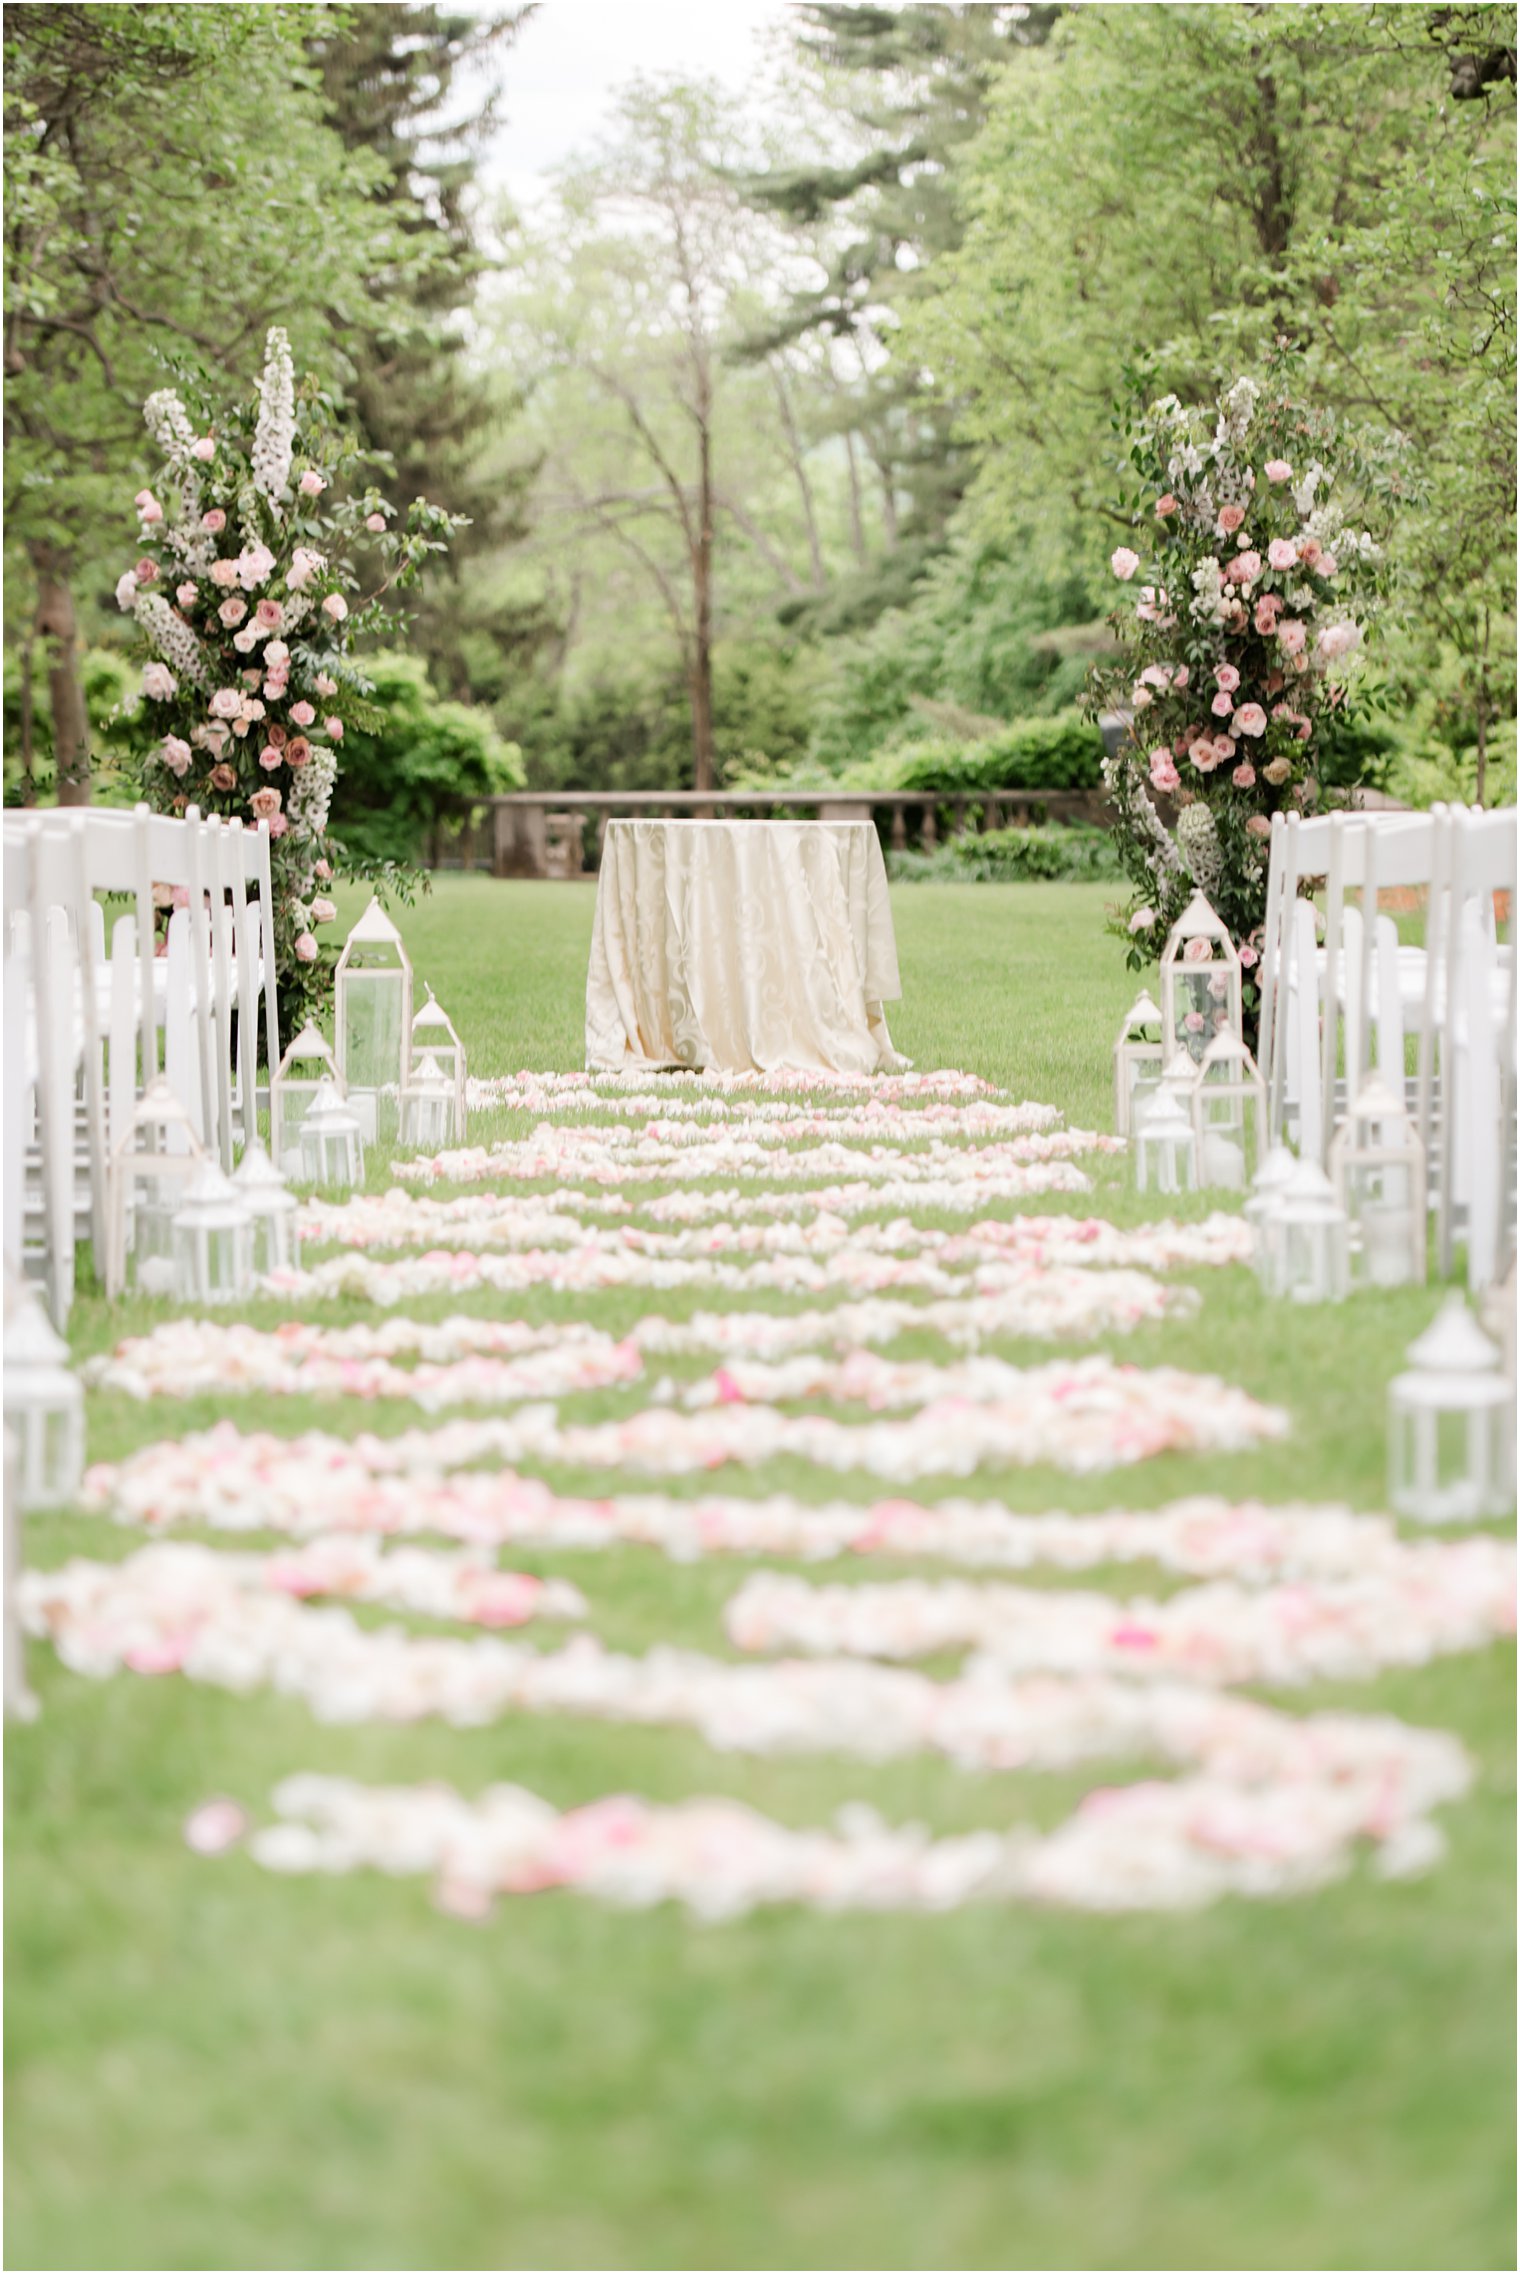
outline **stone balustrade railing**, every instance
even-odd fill
[[[577,877],[586,873],[587,819],[595,819],[595,853],[598,861],[608,822],[614,816],[722,818],[802,818],[874,820],[891,850],[933,849],[943,836],[1046,821],[1103,823],[1107,803],[1103,791],[1004,790],[950,794],[921,791],[870,792],[789,787],[766,790],[695,792],[661,791],[623,792],[524,791],[473,800],[452,800],[428,831],[423,862],[432,869],[480,870],[498,877]]]

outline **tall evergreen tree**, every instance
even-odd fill
[[[451,575],[416,612],[412,639],[427,655],[436,681],[456,698],[496,696],[513,654],[531,648],[543,632],[538,620],[460,601],[470,585],[469,560],[520,536],[527,471],[517,478],[482,473],[482,444],[503,413],[502,399],[467,362],[466,328],[480,276],[490,264],[478,242],[471,194],[477,154],[498,124],[501,60],[531,11],[530,5],[475,13],[433,5],[367,4],[347,8],[338,31],[324,34],[316,46],[331,123],[347,145],[380,159],[381,173],[372,195],[407,235],[428,241],[433,254],[404,307],[392,299],[381,322],[349,344],[355,372],[349,390],[367,444],[393,459],[398,503],[421,491],[449,511],[470,518],[451,562]]]
[[[962,241],[952,170],[956,153],[985,122],[990,84],[1014,49],[1043,42],[1060,9],[1052,5],[838,5],[810,0],[797,8],[799,58],[820,99],[843,121],[854,158],[779,167],[744,184],[752,201],[802,229],[823,234],[822,280],[798,292],[752,348],[758,354],[810,335],[839,343],[841,363],[858,365],[859,380],[839,397],[838,430],[866,454],[883,488],[885,551],[864,573],[843,582],[816,617],[823,630],[863,624],[902,599],[943,543],[970,474],[969,454],[953,439],[955,404],[913,363],[892,353],[892,339],[904,307],[933,286],[934,264]]]

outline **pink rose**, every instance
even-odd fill
[[[213,717],[221,719],[232,719],[238,715],[242,704],[242,698],[236,688],[220,688],[212,695],[209,707]]]
[[[240,581],[244,589],[249,591],[266,580],[276,565],[273,553],[261,542],[245,547],[236,564]]]
[[[302,767],[309,761],[311,754],[311,745],[304,736],[296,736],[285,745],[285,760],[293,769]]]
[[[1298,555],[1300,562],[1312,568],[1319,562],[1322,556],[1322,549],[1317,540],[1310,537],[1299,540]]]
[[[1279,595],[1266,593],[1256,604],[1253,620],[1258,633],[1265,637],[1271,635],[1283,604]]]
[[[192,455],[198,460],[204,463],[210,462],[215,455],[216,443],[212,437],[206,436],[197,440],[192,447]]]
[[[1216,524],[1218,532],[1223,535],[1232,534],[1240,528],[1245,518],[1244,509],[1237,505],[1226,505],[1220,509]]]
[[[1259,704],[1253,702],[1240,707],[1236,712],[1232,724],[1237,734],[1255,737],[1259,737],[1265,733],[1267,725],[1266,713]]]
[[[1347,620],[1328,625],[1319,633],[1316,645],[1321,655],[1328,660],[1333,660],[1351,652],[1360,644],[1361,636],[1360,628],[1354,622]]]
[[[1294,619],[1284,619],[1276,626],[1276,635],[1279,643],[1285,653],[1290,656],[1301,655],[1305,650],[1306,630],[1302,621]]]
[[[277,750],[283,750],[287,739],[287,731],[282,725],[273,725],[268,728],[267,738],[268,744]]]
[[[311,497],[319,496],[328,485],[323,477],[313,470],[309,469],[301,475],[298,487],[301,495]]]
[[[282,836],[287,832],[289,825],[287,818],[282,812],[269,818],[267,826],[271,838],[277,838]]]
[[[1219,762],[1212,738],[1200,737],[1191,744],[1188,755],[1194,766],[1201,772],[1211,771]]]
[[[145,696],[157,700],[167,700],[177,692],[178,682],[166,665],[160,662],[151,662],[142,667],[142,689]]]
[[[234,634],[233,645],[238,652],[245,655],[251,653],[258,640],[257,625],[250,624]]]
[[[273,786],[267,786],[254,791],[249,800],[250,809],[258,819],[268,819],[280,811],[283,802],[281,792]]]
[[[219,605],[217,612],[220,622],[229,628],[234,628],[241,624],[247,613],[246,603],[241,597],[231,596]]]
[[[1270,835],[1270,820],[1264,815],[1252,815],[1246,822],[1246,831],[1254,837],[1265,838]]]
[[[143,523],[151,525],[162,521],[162,508],[150,490],[144,489],[135,494],[134,503],[140,519]]]
[[[322,609],[334,623],[341,622],[347,618],[349,612],[346,600],[340,593],[331,593],[325,597],[322,603]]]
[[[210,508],[201,517],[201,528],[209,534],[215,535],[221,533],[226,527],[226,514],[221,508]]]
[[[1232,580],[1244,588],[1248,588],[1258,580],[1262,572],[1262,559],[1260,553],[1252,549],[1246,549],[1238,554],[1229,565],[1228,573]]]
[[[1155,662],[1143,668],[1139,676],[1142,683],[1164,692],[1171,684],[1171,673],[1169,667]]]
[[[366,517],[364,527],[372,534],[384,533],[386,526],[385,518],[381,513],[375,512]]]
[[[1114,576],[1123,581],[1131,580],[1140,565],[1140,559],[1137,553],[1127,547],[1120,546],[1111,554],[1111,566]]]
[[[213,583],[222,589],[236,586],[239,581],[237,563],[230,559],[219,559],[212,563],[210,574]]]
[[[329,698],[338,692],[338,682],[325,673],[318,673],[315,683],[318,693],[325,697]]]
[[[1186,1030],[1194,1033],[1202,1031],[1205,1023],[1202,1013],[1195,1010],[1186,1014],[1183,1023]]]
[[[1268,481],[1279,484],[1289,482],[1292,478],[1292,469],[1289,463],[1280,459],[1266,461],[1264,472]]]
[[[182,609],[192,606],[198,598],[198,588],[194,583],[186,581],[176,588],[176,600]]]
[[[302,590],[325,566],[325,556],[310,548],[296,547],[292,555],[291,564],[286,577],[287,587],[293,591]]]
[[[157,564],[148,557],[138,559],[134,569],[135,580],[139,586],[147,586],[157,579],[159,572]]]
[[[1156,518],[1164,519],[1177,512],[1177,499],[1173,494],[1167,493],[1158,500],[1155,507]]]
[[[265,655],[267,664],[273,667],[288,663],[290,651],[287,644],[281,639],[272,639],[266,644]]]
[[[1183,690],[1187,688],[1190,676],[1188,668],[1185,664],[1174,669],[1172,683],[1175,690]]]
[[[1248,942],[1241,945],[1238,951],[1238,959],[1243,969],[1251,969],[1259,962],[1258,951]]]
[[[271,676],[263,680],[263,693],[267,700],[274,702],[282,701],[287,691],[287,681],[282,678]]]
[[[324,719],[324,729],[330,740],[338,743],[343,739],[344,727],[341,718],[333,715]]]
[[[1338,572],[1338,563],[1334,555],[1328,552],[1321,555],[1318,565],[1319,574],[1327,580],[1334,578]]]
[[[1277,756],[1264,769],[1265,779],[1275,787],[1279,787],[1290,778],[1292,770],[1291,761],[1285,756]]]
[[[330,899],[318,897],[313,899],[310,904],[313,922],[330,922],[336,919],[336,906]],[[319,873],[324,864],[318,864]]]
[[[190,745],[179,737],[169,735],[164,738],[162,749],[163,762],[176,775],[182,777],[187,770],[191,761],[192,753]]]
[[[1184,943],[1182,961],[1187,965],[1210,964],[1214,960],[1212,944],[1205,938],[1194,937]]]
[[[1215,675],[1217,685],[1223,692],[1234,693],[1240,687],[1240,674],[1237,668],[1227,663],[1217,668]]]
[[[1270,567],[1277,571],[1286,571],[1295,565],[1297,558],[1297,547],[1291,539],[1277,538],[1269,543],[1267,557]]]
[[[1132,689],[1131,701],[1136,709],[1142,709],[1149,706],[1153,699],[1151,689],[1145,685],[1137,683]]]
[[[296,702],[291,708],[290,717],[295,724],[303,728],[308,727],[314,723],[316,716],[315,708],[307,701],[303,699]]]
[[[1213,696],[1210,707],[1213,715],[1223,718],[1229,717],[1234,709],[1234,705],[1231,693],[1223,688]]]
[[[1213,747],[1216,763],[1227,763],[1235,758],[1237,745],[1230,735],[1222,734],[1213,737]]]
[[[220,763],[213,767],[209,777],[209,785],[213,790],[224,793],[233,790],[237,784],[236,772],[230,764]]]
[[[1253,787],[1256,780],[1255,767],[1248,761],[1243,761],[1234,767],[1231,778],[1235,787],[1244,790]]]
[[[294,947],[297,958],[306,963],[314,962],[319,952],[318,943],[312,932],[304,931],[295,938]]]
[[[281,751],[267,744],[259,751],[258,762],[260,767],[267,771],[274,771],[283,763]]]
[[[284,612],[279,602],[266,598],[259,601],[256,608],[256,620],[263,629],[270,632],[277,631],[283,628],[284,620]]]
[[[1180,776],[1169,752],[1163,747],[1152,753],[1150,762],[1149,775],[1152,786],[1159,792],[1172,792],[1180,786]]]
[[[330,863],[323,859],[318,859],[314,866],[314,874],[319,880],[326,881],[330,880],[333,874]]]
[[[118,579],[115,589],[115,596],[118,608],[125,612],[131,612],[135,607],[139,591],[138,581],[134,570],[129,569]]]

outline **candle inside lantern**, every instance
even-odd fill
[[[1373,1286],[1393,1286],[1405,1283],[1413,1276],[1411,1261],[1411,1226],[1408,1208],[1396,1202],[1382,1201],[1365,1204],[1359,1216],[1363,1271],[1366,1281]]]
[[[1245,1151],[1239,1142],[1223,1131],[1205,1129],[1203,1134],[1201,1164],[1202,1171],[1201,1182],[1209,1186],[1233,1189],[1243,1189],[1246,1179]]]

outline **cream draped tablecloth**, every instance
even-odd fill
[[[868,821],[792,822],[615,819],[608,823],[600,870],[586,999],[586,1063],[592,1071],[684,1067],[737,1071],[794,1068],[859,1073],[896,1070],[907,1063],[893,1051],[882,1007],[901,993],[885,866],[874,825]]]

